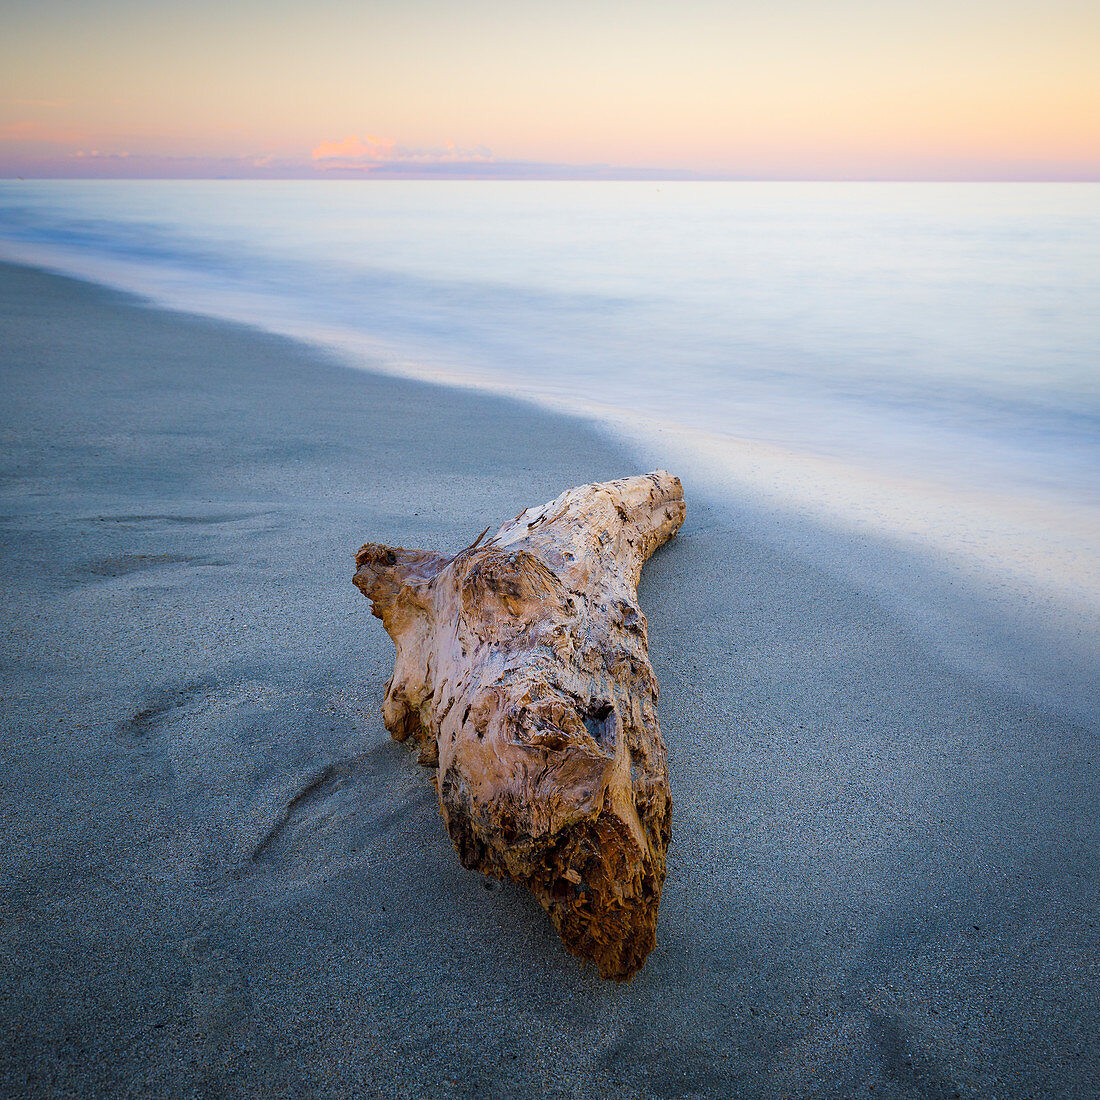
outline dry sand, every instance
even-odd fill
[[[1081,1097],[1098,1094],[1098,732],[991,689],[944,660],[885,605],[753,533],[743,514],[691,501],[683,533],[649,563],[642,587],[671,768],[675,831],[655,953],[631,985],[608,985],[566,953],[531,897],[460,869],[425,773],[384,731],[377,713],[393,650],[350,580],[353,550],[365,539],[458,550],[484,527],[575,484],[638,471],[584,424],[495,399],[350,371],[307,348],[245,329],[152,309],[120,294],[9,265],[0,271],[4,589],[0,937],[0,1093],[12,1096],[136,1097],[587,1096]]]

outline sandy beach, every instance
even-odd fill
[[[1100,1094],[1099,730],[989,684],[915,635],[892,606],[750,528],[745,512],[692,498],[681,534],[650,561],[641,583],[671,774],[674,831],[655,952],[630,985],[606,984],[567,953],[531,896],[462,870],[444,829],[427,771],[385,732],[378,714],[393,647],[351,581],[353,552],[365,540],[456,551],[482,531],[575,485],[644,471],[588,425],[506,400],[350,370],[316,350],[250,329],[153,309],[128,296],[26,268],[0,264],[0,364],[3,374],[0,534],[5,557],[0,875],[0,1092],[7,1096],[192,1097],[1084,1097]],[[336,779],[298,798],[328,768]]]

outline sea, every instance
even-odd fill
[[[929,636],[955,631],[947,650],[980,647],[991,619],[986,612],[952,616],[950,604],[998,603],[1000,675],[1022,689],[1041,680],[1095,715],[1100,634],[1100,183],[350,181],[40,181],[0,180],[0,256],[134,292],[156,304],[246,323],[324,346],[355,367],[481,389],[585,416],[635,449],[639,463],[666,466],[706,499],[753,504],[756,516],[781,515],[859,546],[891,551],[892,573],[835,542],[829,561],[855,578],[903,593],[922,569],[938,570],[940,597],[912,613]],[[1040,653],[1019,641],[1043,636],[1049,643]]]

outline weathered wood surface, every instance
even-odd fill
[[[437,766],[437,789],[447,827],[465,867],[526,885],[546,909],[570,952],[596,963],[603,978],[630,979],[653,948],[671,819],[666,757],[656,712],[658,686],[647,653],[647,624],[635,595],[643,563],[681,526],[686,512],[679,478],[661,472],[570,489],[548,504],[526,510],[493,535],[452,556],[367,543],[357,552],[355,581],[396,644],[395,667],[382,710],[385,725],[397,740],[416,739],[422,764]]]

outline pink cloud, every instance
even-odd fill
[[[365,141],[354,135],[350,136],[339,142],[322,142],[312,150],[312,157],[315,161],[336,159],[343,160],[376,161],[382,162],[393,159],[396,148],[396,142],[367,134]]]

